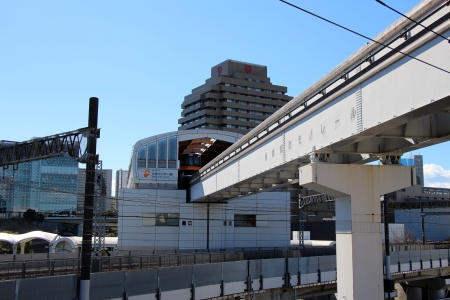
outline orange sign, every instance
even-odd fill
[[[144,173],[144,177],[148,177],[150,174],[150,170],[145,170]]]

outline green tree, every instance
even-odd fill
[[[118,229],[117,227],[113,227],[109,229],[108,232],[107,236],[110,237],[117,237],[117,233]]]
[[[35,210],[31,209],[29,209],[24,213],[23,214],[23,218],[29,221],[34,221],[36,217],[37,214]]]
[[[113,217],[117,216],[117,214],[115,210],[114,210],[109,209],[105,211],[102,215],[103,216],[109,217]]]
[[[41,213],[37,213],[35,219],[37,225],[38,225],[44,221],[45,219],[44,215]]]

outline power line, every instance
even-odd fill
[[[440,37],[449,42],[447,43],[450,43],[450,39],[449,39],[442,35],[427,27],[418,22],[403,14],[397,10],[388,5],[382,1],[380,0],[375,0],[375,1],[393,11],[418,25]]]
[[[300,7],[293,4],[284,0],[279,0],[282,2],[290,6],[302,11],[306,13],[322,20],[338,27],[364,38],[380,45],[386,48],[388,48],[396,52],[415,60],[442,71],[450,75],[450,71],[448,71],[444,69],[432,64],[415,57],[394,48],[388,45],[382,43],[371,38],[367,36],[357,32],[344,26],[332,21],[318,15]]]

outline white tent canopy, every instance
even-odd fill
[[[81,248],[82,242],[82,237],[74,236],[76,237],[62,237],[57,234],[40,231],[33,231],[28,233],[22,234],[16,234],[0,233],[0,241],[8,242],[13,245],[13,254],[16,254],[18,244],[23,244],[31,240],[36,239],[40,239],[49,242],[49,249],[50,253],[63,252],[78,252],[79,248]],[[118,237],[106,237],[104,247],[117,248]],[[94,242],[94,238],[92,238],[92,242]],[[22,253],[24,249],[22,246]]]

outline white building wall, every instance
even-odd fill
[[[184,249],[207,249],[207,203],[186,203],[186,190],[126,189],[121,189],[119,199],[118,248],[122,250]],[[289,192],[267,192],[239,198],[226,204],[211,203],[209,210],[209,249],[220,249],[240,247],[285,247],[290,245],[290,219]],[[155,226],[155,217],[157,213],[179,213],[179,226]],[[234,214],[256,215],[256,227],[235,227]]]

